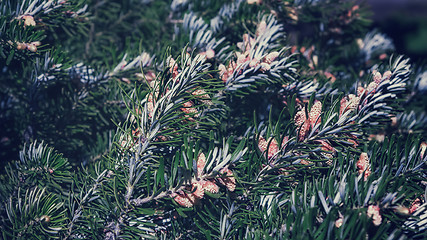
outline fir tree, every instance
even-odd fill
[[[0,2],[0,86],[1,156],[4,169],[0,176],[0,226],[2,239],[357,239],[423,239],[427,237],[426,122],[424,95],[427,78],[425,66],[396,53],[391,39],[371,27],[369,6],[357,1],[327,0],[274,0],[194,1],[190,0],[156,1],[7,0]]]

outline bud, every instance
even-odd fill
[[[364,47],[364,43],[362,39],[361,38],[357,38],[356,41],[356,42],[360,49],[362,49]]]
[[[24,20],[24,25],[27,26],[36,26],[36,22],[34,20],[33,16],[32,16],[27,15],[22,17]]]
[[[367,154],[368,153],[362,152],[360,156],[358,161],[357,161],[356,165],[358,169],[359,174],[362,174],[364,171],[364,180],[366,181],[368,177],[371,173],[371,172],[369,164],[369,158]]]
[[[303,109],[297,112],[294,118],[295,124],[295,125],[300,127],[299,130],[299,141],[303,141],[306,136],[308,133],[310,126],[310,119],[307,119],[305,112],[305,108],[303,108]]]
[[[312,127],[320,123],[321,119],[320,117],[322,108],[322,103],[319,101],[315,101],[315,102],[311,108],[309,115],[309,120]]]
[[[264,152],[267,150],[267,146],[268,148],[268,154],[267,152],[268,159],[272,159],[277,153],[279,150],[277,142],[274,138],[272,140],[271,138],[267,141],[262,137],[261,136],[258,142],[258,146],[261,151]],[[268,147],[268,142],[270,142],[270,144]],[[270,141],[271,139],[271,143]]]
[[[398,206],[394,209],[395,211],[395,212],[400,214],[403,215],[408,215],[410,214],[410,210],[406,207],[402,206]]]
[[[333,83],[336,81],[336,78],[332,73],[325,71],[324,74],[326,78],[330,79],[330,82]]]
[[[373,80],[374,78],[375,83],[379,84],[381,82],[382,78],[382,77],[381,73],[376,71],[374,74]]]
[[[308,165],[313,164],[313,162],[303,159],[298,159],[301,161],[299,163],[303,165]]]
[[[151,92],[149,95],[146,103],[147,109],[148,114],[151,119],[153,117],[154,109],[153,95]]]
[[[365,91],[366,90],[362,87],[358,87],[357,90],[357,95],[358,97],[362,97],[364,95]]]
[[[385,53],[381,53],[383,54],[380,54],[378,58],[381,60],[383,60],[387,58],[387,54]]]
[[[307,119],[302,125],[300,129],[299,130],[298,140],[301,141],[303,141],[307,136],[309,132],[310,126],[310,121]]]
[[[236,181],[233,175],[232,171],[227,168],[225,168],[220,171],[220,175],[221,174],[225,175],[218,179],[218,180],[222,185],[226,186],[228,190],[233,192],[235,189],[236,185]]]
[[[242,54],[238,52],[236,54],[237,58],[236,62],[238,66],[239,65],[242,64],[247,61],[249,60],[249,58],[246,54]]]
[[[263,63],[260,64],[261,66],[262,71],[268,71],[272,68],[271,67],[268,63],[261,62]]]
[[[244,43],[243,42],[239,42],[235,45],[241,50],[244,50]]]
[[[18,41],[17,45],[17,49],[19,50],[23,50],[27,48],[27,44],[23,43],[19,43]]]
[[[412,214],[421,206],[421,201],[418,197],[417,199],[415,199],[413,203],[411,205],[409,209],[409,213]]]
[[[215,57],[215,51],[211,49],[208,49],[206,52],[206,57],[207,59],[211,59]]]
[[[397,117],[394,116],[390,118],[391,122],[391,126],[393,127],[397,127],[398,122]]]
[[[258,64],[259,60],[257,59],[252,59],[249,64],[249,67],[253,68],[251,67],[256,67]]]
[[[202,175],[204,167],[205,167],[206,161],[205,155],[202,153],[201,152],[198,156],[197,163],[197,176],[201,177],[200,176]]]
[[[349,101],[348,109],[351,110],[356,110],[359,105],[360,101],[360,97],[355,96],[354,94],[350,94],[348,97]]]
[[[172,70],[176,65],[176,61],[171,57],[167,59],[170,61],[168,61],[168,65]]]
[[[250,39],[250,36],[249,35],[245,33],[246,34],[243,34],[242,38],[243,36],[243,40],[245,43],[249,43]]]
[[[390,79],[392,74],[391,71],[387,71],[383,73],[383,77],[382,81],[385,81]]]
[[[356,11],[359,10],[359,5],[355,5],[352,7],[352,11]]]
[[[208,105],[213,105],[213,102],[209,99],[211,99],[209,95],[207,94],[205,90],[201,89],[197,89],[192,92],[192,95],[196,96],[196,97],[201,100],[200,101]]]
[[[420,146],[420,156],[422,160],[424,157],[425,152],[427,148],[427,144],[426,142],[422,142]]]
[[[148,83],[150,83],[157,78],[156,77],[156,76],[154,72],[152,71],[147,71],[143,77],[145,77],[146,81],[148,81]]]
[[[340,228],[342,226],[343,222],[343,218],[342,217],[338,218],[335,222],[335,226],[336,228]]]
[[[357,168],[360,169],[364,170],[368,167],[368,163],[369,159],[367,153],[363,152],[360,155],[359,159],[357,163]]]
[[[247,3],[250,4],[262,4],[262,0],[247,0]]]
[[[270,53],[265,57],[265,61],[266,63],[270,63],[274,61],[275,61],[275,59],[279,56],[279,52],[275,51]]]
[[[219,192],[219,187],[214,183],[210,181],[204,181],[203,187],[204,191],[205,191],[215,194]]]
[[[348,103],[346,97],[343,97],[340,102],[340,107],[339,116],[340,116],[348,109],[347,106]]]
[[[193,207],[194,203],[194,195],[193,197],[189,197],[193,195],[191,194],[184,193],[180,194],[176,194],[175,192],[174,196],[175,194],[174,200],[180,205],[187,208]]]
[[[173,79],[174,77],[175,79],[178,74],[178,65],[175,60],[171,57],[167,59],[170,61],[168,61],[168,65],[170,68],[169,70],[172,75]]]
[[[351,143],[355,149],[358,145],[359,145],[357,141],[352,139],[348,139],[347,141]]]
[[[142,136],[142,134],[139,128],[134,129],[136,130],[132,130],[132,133],[133,137],[138,138],[141,136]]]
[[[267,27],[267,25],[265,21],[261,21],[258,26],[256,35],[258,36],[264,34],[265,31]]]
[[[324,151],[336,152],[334,151],[336,151],[330,144],[328,140],[317,140],[317,143],[318,141],[321,145],[321,149]]]
[[[40,217],[40,221],[50,222],[51,220],[50,216],[44,215]]]
[[[190,53],[187,52],[185,55],[184,62],[187,62],[187,65],[191,65],[191,57]]]
[[[381,224],[382,220],[382,218],[380,214],[380,208],[377,206],[370,205],[368,208],[367,212],[367,216],[373,219],[373,223],[375,226],[379,226]]]
[[[295,125],[297,126],[301,126],[306,120],[305,109],[301,109],[303,110],[298,111],[295,116],[294,119]]]
[[[132,82],[127,78],[123,77],[122,79],[121,77],[121,81],[125,82],[125,83],[129,84]]]
[[[39,41],[34,41],[36,42],[31,42],[31,44],[37,47],[41,45],[41,42]]]
[[[298,13],[295,8],[296,7],[286,7],[288,17],[295,21],[298,21]]]
[[[227,81],[228,77],[228,73],[226,68],[225,65],[221,64],[218,66],[219,74],[220,78],[225,82]]]
[[[375,81],[373,82],[372,82],[368,85],[366,89],[368,93],[375,93],[375,91],[378,86],[378,85]]]
[[[35,45],[31,44],[27,44],[27,49],[32,52],[36,52],[37,51],[37,47]]]
[[[297,52],[298,50],[296,45],[295,45],[291,47],[291,53],[293,54]]]
[[[193,116],[197,117],[198,110],[192,106],[194,106],[194,104],[190,101],[188,101],[183,104],[184,107],[179,109],[185,113],[190,114],[196,114]],[[188,117],[187,115],[186,117]]]
[[[312,59],[314,66],[317,66],[318,64],[318,56],[317,55],[313,55],[312,58]]]
[[[197,198],[199,199],[203,198],[204,194],[204,190],[203,185],[204,185],[204,181],[200,181],[192,183],[192,192],[193,190],[192,195],[193,195]]]

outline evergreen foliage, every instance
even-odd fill
[[[427,76],[425,66],[404,56],[395,54],[392,39],[370,27],[370,8],[359,1],[327,0],[236,0],[232,1],[196,0],[153,1],[149,0],[102,1],[59,0],[0,1],[0,156],[4,170],[0,175],[0,227],[2,239],[306,239],[423,239],[427,238],[426,109],[425,95]]]

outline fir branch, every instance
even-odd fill
[[[126,60],[127,56],[127,54],[125,54],[120,62],[112,71],[107,73],[107,75],[111,77],[112,76],[116,75],[120,72],[124,71],[128,71],[131,69],[136,69],[140,68],[141,69],[151,65],[153,60],[155,56],[150,56],[148,53],[144,52],[138,56],[128,63]]]
[[[411,111],[408,113],[401,113],[396,116],[396,125],[398,126],[398,130],[404,132],[408,133],[421,132],[424,130],[427,125],[427,116],[425,112],[417,113],[415,111]]]
[[[171,3],[170,7],[173,12],[177,12],[181,10],[188,5],[188,0],[173,0]]]
[[[210,27],[214,33],[217,33],[223,30],[225,23],[231,19],[236,13],[239,10],[240,6],[244,1],[245,0],[239,0],[235,1],[232,1],[234,2],[228,4],[224,4],[218,12],[218,15],[211,19],[210,22]]]
[[[309,167],[322,166],[318,161],[323,162],[327,165],[333,164],[334,155],[338,152],[356,147],[360,143],[356,142],[363,136],[360,132],[368,125],[370,127],[378,125],[380,122],[388,119],[390,114],[397,110],[390,106],[390,100],[395,98],[406,91],[405,84],[408,80],[409,72],[408,60],[404,60],[400,56],[392,65],[392,72],[385,74],[384,78],[378,73],[370,86],[369,90],[359,89],[359,96],[351,95],[347,100],[343,97],[338,115],[335,109],[338,101],[336,100],[329,110],[323,109],[321,102],[315,101],[309,102],[307,110],[306,106],[296,113],[294,118],[297,134],[294,138],[292,132],[288,132],[290,135],[275,133],[270,135],[277,137],[270,138],[266,144],[265,139],[261,138],[257,140],[260,150],[265,153],[268,162],[261,169],[255,179],[261,182],[267,177],[275,178],[275,175],[270,175],[271,172],[282,170],[289,174],[296,170],[300,167],[305,165]],[[277,143],[281,141],[281,146]],[[288,106],[292,109],[294,106]]]
[[[0,121],[5,123],[0,130],[0,152],[6,159],[22,148],[19,161],[6,167],[4,175],[0,175],[0,199],[7,204],[0,205],[2,238],[60,238],[229,239],[360,239],[425,238],[426,214],[426,145],[422,98],[424,73],[415,74],[411,98],[405,99],[411,75],[409,61],[403,57],[392,57],[389,66],[373,65],[386,58],[394,50],[391,40],[381,33],[367,32],[367,9],[357,1],[326,0],[272,1],[219,0],[145,1],[90,1],[86,9],[84,1],[7,0],[0,2],[0,82]],[[168,51],[158,65],[153,58],[168,45],[181,56],[173,59]],[[60,154],[40,143],[44,139],[75,161],[71,164]],[[86,23],[90,24],[89,42],[81,41]],[[399,115],[403,107],[414,111]],[[23,147],[20,143],[39,140]],[[111,127],[118,128],[113,139]],[[371,141],[380,132],[385,136]],[[156,51],[137,53],[138,49]]]
[[[36,0],[24,0],[21,4],[16,6],[16,11],[12,13],[16,16],[17,20],[25,16],[30,16],[52,14],[52,11],[63,11],[68,10],[70,6],[74,5],[79,6],[78,2],[63,1],[43,0],[44,1]],[[84,6],[76,10],[76,12],[71,12],[71,17],[76,17],[85,14],[87,9],[88,5],[84,5]]]
[[[122,125],[122,129],[118,135],[121,146],[121,152],[118,158],[122,161],[127,162],[116,162],[116,171],[126,173],[125,190],[123,197],[124,201],[124,205],[116,221],[121,225],[133,212],[132,205],[138,206],[144,204],[163,198],[170,195],[170,190],[165,186],[161,186],[157,189],[157,180],[163,178],[163,173],[165,166],[161,161],[160,154],[161,145],[156,143],[161,136],[173,137],[173,132],[170,127],[178,121],[182,121],[189,118],[180,106],[187,101],[192,92],[198,88],[199,84],[205,80],[209,66],[205,61],[204,57],[197,55],[193,59],[188,57],[184,51],[178,63],[170,57],[164,62],[166,68],[160,79],[153,80],[153,86],[143,100],[138,100],[138,94],[135,90],[130,97],[131,104],[129,108],[131,112],[126,123]],[[156,174],[160,174],[153,183],[155,189],[152,194],[148,191],[140,192],[139,195],[144,197],[134,198],[135,189],[141,184],[143,177],[150,177],[149,173],[150,169],[156,170]],[[137,224],[138,228],[144,229],[144,223],[142,222]],[[119,230],[114,233],[118,236],[123,231]],[[137,130],[130,130],[136,125]],[[175,192],[182,187],[178,186]],[[174,136],[176,138],[181,138],[181,136]],[[139,110],[134,110],[134,106]],[[188,124],[191,126],[195,124]]]
[[[6,205],[6,212],[8,217],[9,223],[7,223],[6,232],[6,236],[14,238],[24,238],[36,235],[37,236],[43,236],[49,238],[59,238],[59,233],[65,228],[65,209],[63,209],[63,203],[59,202],[57,198],[54,195],[47,193],[45,188],[41,189],[35,186],[35,188],[26,190],[25,195],[22,194],[20,188],[16,198],[10,198]]]
[[[84,206],[96,199],[96,197],[99,191],[99,187],[106,179],[108,171],[106,168],[103,172],[98,173],[95,179],[94,178],[92,183],[89,189],[88,186],[84,186],[77,194],[77,197],[74,193],[70,194],[69,204],[70,217],[70,221],[68,222],[66,234],[63,239],[74,238],[75,230],[77,233],[75,234],[79,235],[80,230],[78,229],[76,231],[75,227],[81,217],[82,217],[83,213]],[[77,208],[75,207],[77,203]],[[84,183],[85,185],[88,183]]]
[[[380,56],[378,55],[383,54],[395,50],[394,45],[391,40],[386,35],[379,33],[378,32],[374,30],[366,34],[366,35],[363,40],[361,40],[357,42],[359,46],[361,53],[364,57],[366,62],[367,61],[373,59],[375,55]]]
[[[190,12],[190,13],[184,15],[183,22],[182,26],[183,34],[188,34],[189,40],[190,45],[191,44],[192,48],[205,53],[206,57],[209,59],[213,58],[221,60],[227,59],[230,55],[228,50],[230,46],[224,45],[225,37],[223,37],[218,40],[215,37],[213,31],[209,29],[209,25],[205,23],[203,19],[196,16],[194,13]],[[213,51],[213,56],[210,56],[208,51]]]
[[[256,38],[252,38],[247,34],[244,35],[243,42],[237,43],[241,51],[237,53],[237,58],[236,62],[230,61],[227,67],[223,65],[219,65],[220,76],[225,83],[225,87],[226,91],[234,92],[239,90],[242,91],[246,88],[250,89],[257,85],[265,83],[282,83],[291,82],[296,80],[296,70],[295,66],[296,62],[292,57],[285,54],[288,49],[284,48],[278,52],[270,50],[278,47],[277,40],[283,36],[282,30],[283,28],[271,15],[262,19],[258,26]]]

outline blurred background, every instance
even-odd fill
[[[370,4],[373,11],[374,27],[378,29],[392,38],[395,46],[398,53],[405,54],[412,58],[415,61],[427,62],[426,60],[427,56],[427,0],[368,0],[369,6]]]

